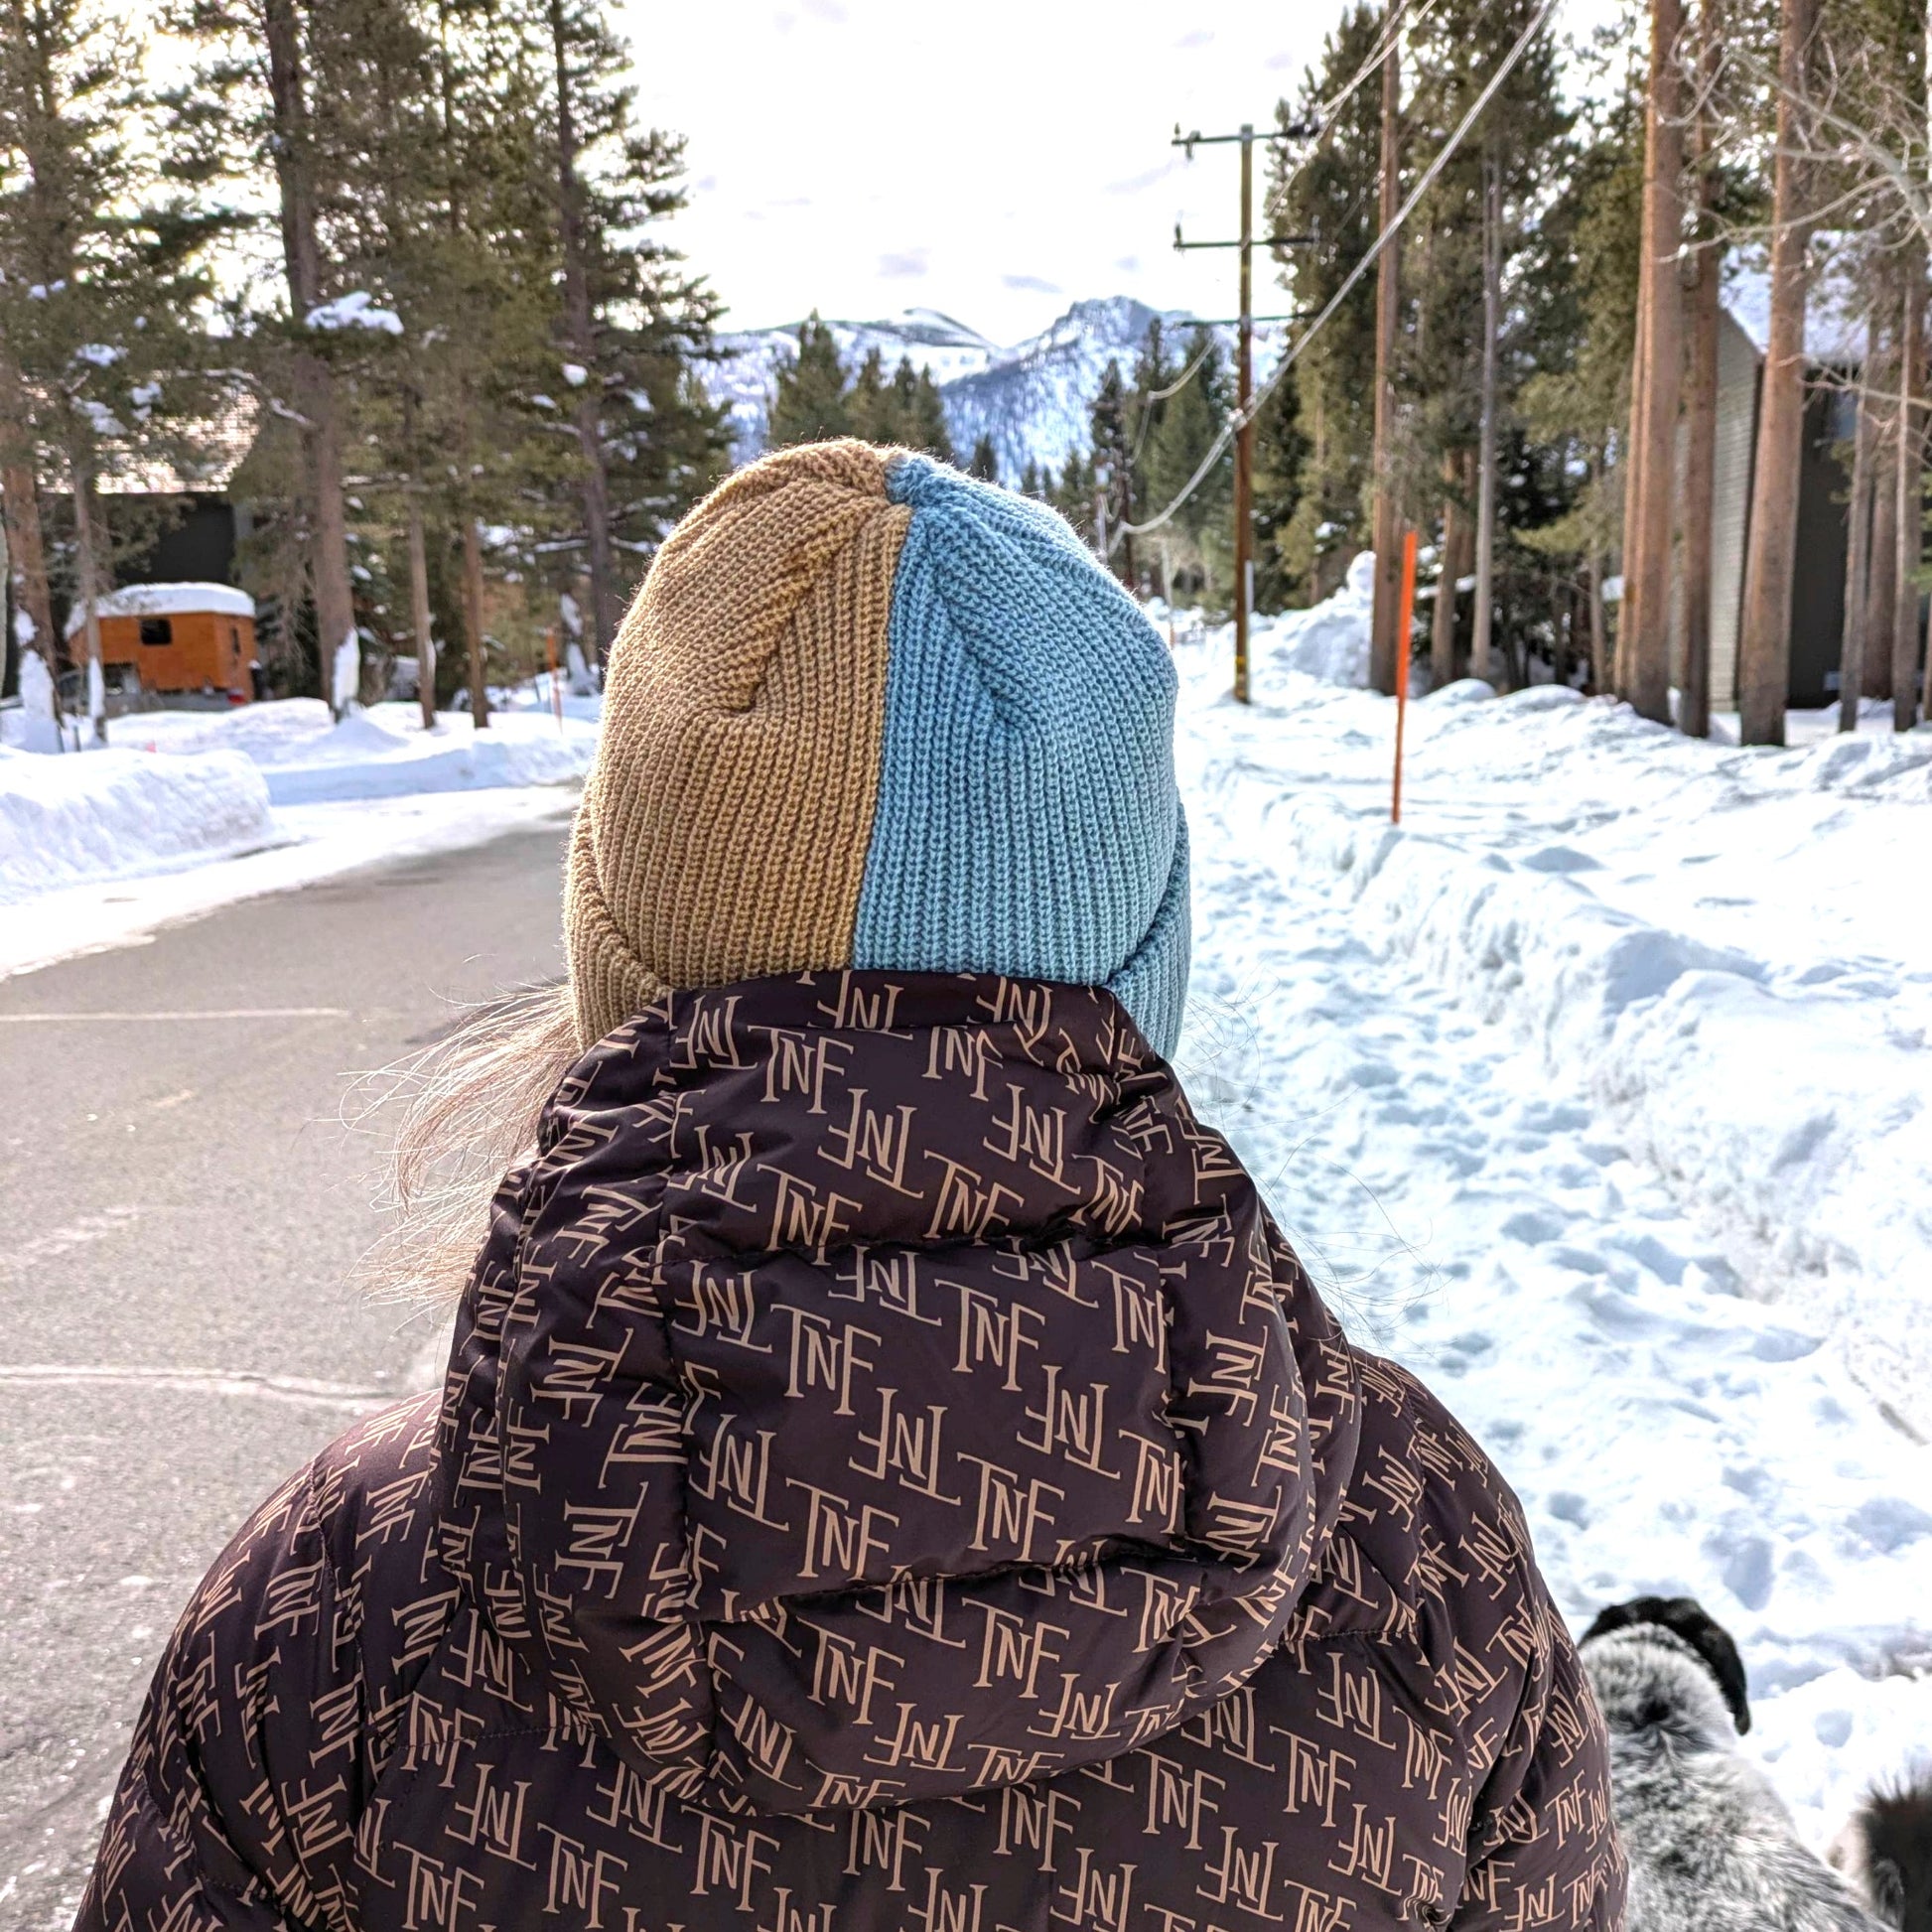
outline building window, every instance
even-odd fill
[[[140,642],[144,645],[171,645],[173,640],[171,619],[163,618],[144,618],[140,620]]]

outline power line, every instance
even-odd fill
[[[1246,428],[1276,387],[1399,232],[1554,12],[1559,0],[1544,0],[1539,9],[1386,228],[1378,235],[1305,333],[1287,347],[1268,381],[1262,385],[1245,410],[1233,411],[1189,482],[1158,515],[1140,523],[1121,523],[1112,534],[1113,542],[1163,528],[1208,477],[1236,435]]]

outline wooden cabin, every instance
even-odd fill
[[[164,583],[126,587],[97,599],[103,670],[112,684],[117,669],[122,672],[120,683],[158,694],[224,693],[236,703],[252,696],[251,665],[255,657],[255,608],[250,596],[229,586],[207,583]],[[66,623],[69,654],[75,662],[85,661],[84,615],[77,604]]]

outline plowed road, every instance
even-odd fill
[[[383,1141],[342,1125],[347,1074],[387,1064],[453,1024],[459,1003],[559,973],[561,823],[227,907],[135,944],[0,982],[0,1925],[67,1928],[83,1886],[105,1805],[148,1676],[187,1594],[257,1501],[361,1410],[440,1375],[432,1323],[365,1303],[345,1277],[380,1226],[370,1200]]]

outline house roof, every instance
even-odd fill
[[[94,600],[100,618],[208,614],[255,619],[255,603],[249,595],[229,586],[205,583],[166,583],[125,587]],[[71,639],[84,626],[84,607],[77,601],[66,624],[66,635]]]

